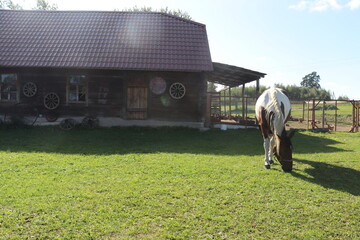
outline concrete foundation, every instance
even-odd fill
[[[146,120],[128,120],[120,118],[114,117],[98,117],[100,127],[128,127],[133,126],[156,127],[187,127],[191,128],[204,129],[204,122],[186,122],[166,121],[154,120],[150,119]],[[85,117],[59,117],[56,121],[52,122],[48,122],[44,116],[39,116],[37,117],[26,117],[22,120],[26,125],[41,126],[55,126],[59,125],[62,120],[69,118],[74,119],[79,125]],[[6,118],[5,121],[6,123],[10,123],[12,120]]]

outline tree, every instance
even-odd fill
[[[207,92],[216,92],[216,87],[214,83],[212,82],[208,82],[207,85]]]
[[[45,0],[37,0],[37,4],[36,8],[33,9],[36,10],[48,10],[53,11],[58,9],[57,5],[55,4],[51,4],[49,3]]]
[[[245,87],[245,97],[251,97],[255,98],[257,97],[256,90],[256,86],[247,86],[249,87]],[[242,86],[240,86],[238,87],[231,88],[231,96],[242,97],[242,91],[243,93]],[[262,85],[260,85],[259,88],[259,94],[260,94],[267,89],[267,87]],[[228,91],[225,91],[225,94],[228,95]]]
[[[308,88],[312,88],[319,89],[321,88],[319,83],[320,81],[320,76],[316,73],[318,72],[313,72],[303,77],[303,81],[299,84],[302,86]]]
[[[6,9],[17,10],[21,10],[23,9],[20,5],[16,4],[10,0],[0,0],[0,9]]]
[[[123,11],[134,12],[160,12],[165,13],[182,18],[190,20],[192,20],[191,16],[185,11],[179,10],[181,9],[175,10],[171,10],[167,7],[159,9],[154,9],[151,7],[141,7],[135,6],[131,8],[127,8],[123,9]],[[115,10],[118,11],[118,9]]]
[[[294,85],[288,85],[286,86],[282,84],[275,84],[275,86],[284,89],[287,93],[289,98],[292,99],[319,99],[328,100],[333,99],[333,95],[330,91],[320,88],[319,89],[315,88],[301,87]]]
[[[348,99],[350,98],[345,95],[340,95],[342,96],[339,96],[337,100],[346,101],[350,100]]]
[[[0,0],[0,9],[20,10],[23,10],[23,7],[18,4],[16,4],[11,0]],[[34,8],[32,9],[37,10],[57,10],[58,8],[56,4],[51,4],[45,0],[37,0],[37,6]]]

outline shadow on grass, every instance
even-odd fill
[[[255,129],[222,131],[217,129],[202,132],[194,129],[182,128],[143,128],[139,127],[121,128],[97,129],[90,130],[78,129],[67,131],[63,131],[53,127],[36,127],[25,129],[0,129],[0,151],[23,152],[40,152],[70,154],[102,155],[117,154],[140,153],[154,153],[158,152],[227,155],[233,156],[240,155],[245,155],[252,156],[259,155],[259,161],[263,159],[263,141],[260,132]],[[328,138],[307,135],[300,132],[294,138],[295,153],[303,153],[328,152],[326,153],[345,151],[330,145],[338,143],[336,141]]]
[[[360,196],[360,171],[349,168],[334,165],[323,162],[317,162],[306,160],[294,160],[296,161],[305,164],[309,165],[310,167],[305,169],[304,172],[307,176],[303,175],[299,173],[293,172],[291,174],[296,177],[306,181],[320,185],[326,188],[337,190],[349,193],[356,196]]]

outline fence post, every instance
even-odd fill
[[[355,102],[353,101],[352,101],[353,109],[353,120],[352,131],[353,133],[355,128],[356,122],[355,116],[356,112]]]
[[[307,104],[308,108],[307,121],[307,130],[309,130],[310,116],[310,101],[308,101]]]
[[[338,110],[337,105],[337,99],[335,102],[335,123],[334,130],[337,131],[337,108]]]
[[[315,99],[313,99],[313,103],[312,114],[312,129],[315,129],[315,123],[316,125],[315,120],[316,122],[315,117]]]
[[[322,115],[322,128],[324,128],[325,120],[325,100],[323,100],[323,104]]]
[[[303,102],[303,107],[302,116],[303,122],[305,119],[305,106],[306,102],[304,100]]]
[[[359,113],[359,105],[356,101],[355,103],[356,111],[357,111],[356,116],[357,120],[356,118],[356,132],[360,131],[359,130],[359,116],[360,118]]]

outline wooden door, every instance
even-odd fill
[[[147,119],[147,109],[148,103],[147,105],[148,99],[148,91],[147,87],[135,87],[129,86],[127,90],[127,118],[130,119]]]

